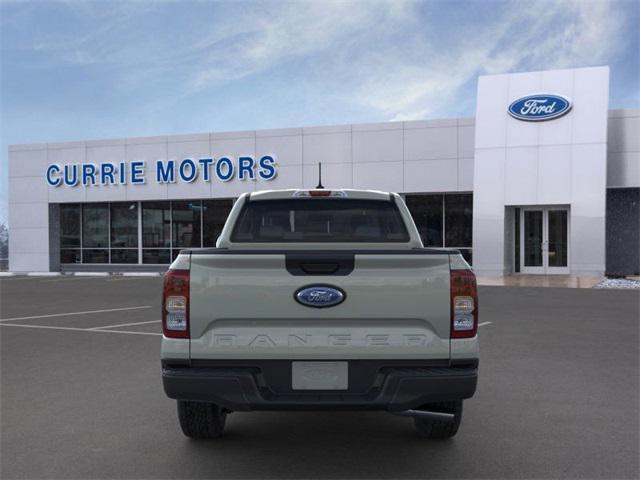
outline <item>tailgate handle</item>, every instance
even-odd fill
[[[317,275],[326,274],[333,274],[338,270],[340,265],[337,263],[303,263],[300,265],[302,271],[308,274],[319,274]]]
[[[313,275],[321,275],[344,276],[351,274],[354,269],[355,255],[352,253],[320,252],[316,251],[314,252],[293,252],[285,254],[285,265],[287,270],[290,274],[298,276]]]

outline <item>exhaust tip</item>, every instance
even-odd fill
[[[451,413],[429,411],[423,410],[415,410],[411,409],[413,410],[409,410],[398,412],[392,412],[396,415],[410,417],[418,417],[442,422],[451,423],[455,420],[455,415]]]

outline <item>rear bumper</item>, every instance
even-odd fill
[[[475,393],[478,373],[478,360],[459,361],[452,365],[429,361],[397,362],[369,360],[349,360],[349,386],[348,390],[318,391],[291,390],[291,362],[280,360],[235,362],[225,361],[207,362],[203,364],[181,365],[164,360],[162,373],[164,389],[168,397],[181,400],[212,402],[234,411],[265,410],[385,410],[395,412],[417,408],[427,403],[470,398]]]

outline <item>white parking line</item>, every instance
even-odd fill
[[[88,330],[97,330],[113,328],[129,326],[144,325],[142,324],[158,323],[162,321],[160,320],[154,320],[150,321],[144,321],[140,322],[128,323],[113,325],[109,325],[97,327],[93,327]]]
[[[0,326],[5,327],[19,327],[26,328],[47,329],[54,330],[77,331],[89,332],[112,333],[128,334],[139,335],[146,335],[161,336],[163,333],[149,332],[132,331],[114,330],[100,330],[71,327],[44,326],[42,325],[32,325],[12,324],[0,323]]]
[[[479,327],[489,325],[493,323],[494,322],[488,321],[487,322],[483,322],[478,324]]]
[[[41,283],[68,282],[76,281],[97,280],[105,280],[106,276],[74,276],[66,275],[60,278],[45,280],[41,280]]]
[[[42,281],[42,279],[38,277],[28,276],[15,276],[11,277],[0,277],[0,281],[6,281],[6,283],[13,282],[23,281],[27,280],[35,282],[38,281]]]
[[[94,310],[90,311],[72,312],[41,315],[20,317],[16,317],[0,319],[0,322],[11,321],[25,320],[56,317],[67,316],[81,315],[101,313],[121,311],[144,309],[151,308],[151,306],[136,306],[134,307],[126,307],[110,309]]]

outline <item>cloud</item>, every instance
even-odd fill
[[[278,6],[251,15],[243,20],[243,24],[253,25],[252,29],[234,37],[233,43],[221,40],[219,33],[214,36],[214,40],[199,46],[205,53],[205,61],[192,80],[192,87],[199,88],[214,86],[222,82],[239,79],[274,68],[290,60],[309,57],[325,52],[338,51],[355,37],[376,34],[376,28],[389,19],[407,19],[408,2],[391,0],[370,2],[304,2],[273,4]]]
[[[34,36],[30,47],[54,65],[67,64],[79,67],[97,66],[108,67],[115,88],[132,91],[151,81],[173,83],[172,98],[195,95],[252,77],[265,81],[273,73],[285,72],[292,78],[300,67],[305,81],[331,89],[347,104],[372,111],[372,117],[401,120],[448,114],[451,104],[478,75],[522,70],[562,68],[603,63],[622,45],[625,20],[618,4],[606,1],[520,2],[471,2],[452,20],[440,25],[442,16],[460,5],[438,2],[388,1],[355,1],[252,3],[190,3],[188,16],[180,5],[161,2],[109,2],[109,9],[97,2],[66,1],[61,4],[78,20],[66,28]]]
[[[55,4],[68,10],[77,20],[61,31],[41,33],[30,39],[30,49],[46,54],[46,60],[52,63],[78,65],[107,65],[123,69],[133,67],[186,72],[188,84],[195,89],[207,88],[263,72],[289,61],[339,49],[355,37],[383,35],[384,30],[376,30],[390,20],[398,24],[410,20],[411,3],[406,0],[285,2],[252,3],[236,2],[215,2],[189,3],[193,10],[181,20],[180,15],[173,16],[171,9],[184,13],[176,4],[159,2],[111,2],[108,9],[98,2],[81,2],[65,0]],[[156,29],[157,25],[166,25],[168,30]]]
[[[446,114],[462,87],[474,81],[478,75],[516,71],[553,69],[599,64],[605,62],[610,55],[621,46],[624,21],[621,13],[608,2],[532,2],[528,4],[517,2],[510,3],[494,20],[484,23],[471,22],[458,28],[459,41],[454,44],[447,39],[440,44],[416,40],[413,53],[408,59],[385,52],[377,52],[376,57],[381,61],[372,63],[366,60],[359,66],[360,76],[369,79],[356,94],[357,101],[380,112],[391,120],[410,120]],[[434,51],[448,52],[446,55],[433,55]],[[425,59],[421,64],[416,62],[416,58]]]

